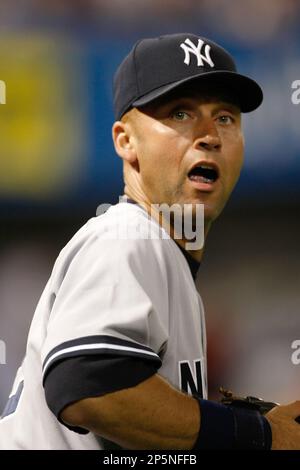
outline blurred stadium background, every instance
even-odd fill
[[[197,282],[206,307],[209,338],[209,380],[211,397],[216,397],[219,384],[234,389],[237,393],[257,395],[272,400],[284,402],[300,398],[300,367],[291,363],[291,343],[300,337],[299,290],[300,190],[300,107],[291,102],[291,83],[300,78],[299,24],[300,12],[298,0],[118,0],[12,0],[0,3],[0,77],[7,85],[7,104],[0,107],[0,338],[6,345],[6,364],[0,364],[0,413],[4,406],[18,365],[23,357],[28,329],[36,305],[59,251],[78,228],[94,214],[98,205],[105,202],[115,203],[122,192],[121,161],[115,156],[111,140],[112,110],[111,79],[117,64],[138,38],[174,32],[194,32],[214,39],[233,53],[242,72],[250,74],[262,84],[265,95],[264,104],[256,113],[244,117],[246,141],[246,159],[242,177],[231,201],[211,232]]]

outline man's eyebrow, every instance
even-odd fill
[[[149,105],[145,105],[145,110],[159,114],[164,113],[182,106],[189,108],[187,109],[197,108],[198,105],[202,103],[209,103],[216,106],[213,111],[216,113],[220,110],[227,110],[235,114],[241,113],[239,104],[229,97],[225,96],[199,95],[195,95],[183,94],[185,95],[177,96],[179,95],[161,97],[152,103],[149,103]]]
[[[234,113],[241,113],[238,103],[233,102],[226,99],[213,98],[209,97],[207,99],[204,97],[200,99],[204,103],[209,103],[214,105],[214,112],[218,112],[220,110],[227,110]],[[163,109],[167,108],[175,108],[179,106],[185,106],[189,108],[197,107],[199,103],[195,102],[193,97],[185,96],[180,97],[176,97],[172,98],[160,103],[158,107]]]
[[[231,111],[237,113],[241,113],[239,105],[236,103],[231,102],[226,100],[223,101],[219,102],[216,102],[215,111],[217,111],[222,110],[222,109]]]
[[[199,102],[195,101],[195,98],[190,96],[180,96],[178,97],[170,98],[162,101],[157,107],[157,109],[161,109],[162,111],[166,110],[167,111],[174,109],[174,110],[180,107],[184,107],[188,109],[195,109],[199,106]]]

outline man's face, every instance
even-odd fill
[[[239,108],[226,98],[209,93],[199,95],[194,89],[183,92],[175,92],[140,109],[131,110],[128,124],[131,125],[132,141],[136,152],[138,164],[134,177],[128,173],[126,184],[138,185],[138,193],[144,195],[148,203],[184,204],[191,203],[203,203],[206,221],[212,221],[219,215],[227,201],[239,177],[243,159],[244,138],[241,128],[241,117]]]

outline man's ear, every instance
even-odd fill
[[[117,121],[113,124],[112,131],[112,136],[114,144],[115,149],[117,153],[121,158],[129,163],[134,163],[137,159],[136,151],[134,147],[132,137],[130,133],[130,129],[128,125],[121,121]]]

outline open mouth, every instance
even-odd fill
[[[213,183],[217,180],[219,176],[218,171],[216,168],[209,164],[200,164],[192,168],[188,174],[189,179],[193,181],[211,184],[212,183]]]

